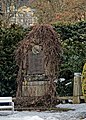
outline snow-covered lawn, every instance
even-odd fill
[[[86,105],[85,103],[83,104],[60,104],[56,106],[62,108],[67,108],[76,109],[73,111],[71,110],[67,112],[52,112],[54,111],[50,112],[49,111],[41,112],[37,112],[35,111],[36,112],[33,111],[29,112],[31,111],[26,111],[18,112],[20,111],[15,111],[14,114],[9,113],[11,112],[7,112],[3,111],[5,112],[0,112],[0,120],[86,120]]]

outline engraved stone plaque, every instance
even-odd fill
[[[43,65],[44,67],[43,56],[43,52],[42,51],[36,54],[35,54],[31,51],[27,54],[29,54],[28,58],[29,56],[29,65],[28,74],[43,74],[44,73],[44,69]]]

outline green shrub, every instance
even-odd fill
[[[22,40],[26,33],[26,31],[21,27],[13,26],[10,28],[0,28],[0,96],[15,96],[16,90],[16,79],[18,68],[16,65],[15,61],[14,52],[15,49],[17,44],[20,40]]]
[[[74,72],[82,72],[82,69],[84,64],[86,60],[86,22],[84,21],[82,21],[77,23],[71,24],[73,23],[69,24],[56,24],[54,25],[54,29],[58,32],[59,32],[62,39],[61,44],[62,42],[63,51],[61,64],[60,68],[60,72],[59,77],[64,78],[65,78],[65,80],[63,83],[59,83],[62,84],[64,83],[63,91],[62,89],[62,85],[58,85],[57,91],[58,89],[60,96],[62,91],[63,96],[64,95],[72,95],[72,92]],[[66,88],[65,84],[70,81],[71,83],[67,89]]]
[[[86,62],[83,67],[82,76],[82,90],[83,94],[85,97],[85,102],[86,100]]]

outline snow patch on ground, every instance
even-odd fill
[[[83,104],[61,104],[57,105],[57,107],[64,108],[68,108],[75,109],[73,112],[72,110],[65,112],[52,112],[48,111],[42,112],[30,111],[26,111],[18,112],[20,111],[15,111],[14,114],[11,114],[11,112],[3,111],[1,112],[0,110],[0,120],[86,120],[86,105],[85,103]]]

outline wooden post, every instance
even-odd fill
[[[73,92],[73,103],[75,104],[79,104],[80,102],[80,96],[82,96],[82,92],[81,83],[81,73],[74,73],[74,79]]]

